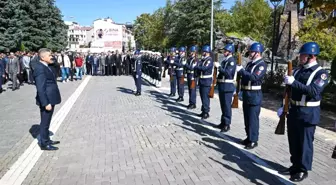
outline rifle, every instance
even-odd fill
[[[238,95],[240,90],[240,78],[242,78],[238,75],[237,74],[236,85],[236,91],[234,95],[232,104],[232,108],[238,108],[239,106],[239,99]],[[241,65],[242,63],[242,56],[240,52],[238,52],[237,63],[237,65]]]
[[[286,85],[285,91],[284,94],[284,100],[283,111],[280,117],[280,119],[275,131],[275,134],[280,135],[284,135],[285,131],[285,127],[286,117],[289,111],[289,104],[290,88],[291,90],[290,86]],[[287,75],[290,76],[292,75],[292,62],[290,59],[288,62],[288,70]]]
[[[213,82],[212,82],[209,94],[209,97],[212,98],[214,97],[215,86],[217,82],[217,67],[214,66],[213,71]],[[216,53],[215,56],[214,62],[218,62],[218,53]]]
[[[174,81],[173,80],[173,75],[174,69],[170,62],[171,62],[172,58],[173,60],[173,55],[175,54],[170,54],[169,63],[170,64],[167,64],[171,66],[170,70],[171,68],[170,73],[170,82]]]
[[[193,77],[194,77],[192,81],[191,82],[190,88],[192,89],[196,88],[196,77],[197,75],[195,70],[194,69],[194,73]],[[193,62],[197,63],[197,52],[195,52],[195,57]],[[191,62],[190,65],[193,65]]]
[[[332,158],[336,159],[336,146],[335,146],[332,156]]]

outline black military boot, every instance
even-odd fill
[[[188,105],[187,109],[195,109],[196,107],[196,105],[195,104],[191,104],[189,105]]]
[[[206,119],[209,118],[209,114],[208,113],[204,113],[202,117],[202,119]]]
[[[140,96],[141,94],[142,93],[138,92],[134,95],[136,96]]]
[[[230,129],[230,125],[225,125],[221,130],[220,132],[224,133],[229,131]]]

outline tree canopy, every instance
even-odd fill
[[[26,50],[35,51],[42,47],[47,47],[53,50],[62,50],[67,44],[67,27],[63,21],[60,10],[55,5],[55,0],[0,0],[0,51],[9,51]]]

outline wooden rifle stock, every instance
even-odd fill
[[[284,100],[283,111],[281,115],[280,114],[280,119],[275,131],[275,134],[280,135],[284,135],[285,131],[286,117],[289,111],[290,87],[291,86],[286,85],[284,96]],[[288,61],[288,71],[287,75],[290,76],[292,75],[292,61]]]
[[[216,68],[214,64],[213,73],[213,82],[212,82],[209,94],[209,97],[212,98],[214,97],[215,86],[217,82],[217,66]],[[215,54],[215,58],[214,62],[218,62],[218,53]]]
[[[190,88],[192,89],[196,88],[196,82],[197,74],[195,70],[194,69],[194,73],[193,77],[194,77],[192,81],[191,82]],[[193,62],[196,63],[197,66],[197,55],[195,52],[195,58]],[[194,65],[192,63],[189,65]]]
[[[237,75],[236,84],[236,91],[234,95],[232,105],[231,107],[234,108],[238,108],[239,106],[239,99],[238,95],[240,90],[240,77],[241,76]],[[242,56],[240,52],[238,52],[237,63],[237,65],[242,65]]]

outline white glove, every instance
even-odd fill
[[[186,65],[186,62],[188,61],[184,60],[182,61],[182,65]]]
[[[215,67],[219,68],[218,67],[220,66],[219,62],[214,62]]]
[[[174,62],[174,60],[170,60],[170,63],[173,64]]]
[[[280,117],[282,115],[283,111],[283,107],[282,107],[278,109],[277,112],[278,117]]]
[[[284,80],[285,84],[290,85],[292,85],[295,80],[294,76],[290,76],[286,75]]]
[[[237,72],[238,72],[244,68],[240,65],[239,64],[236,68]]]

